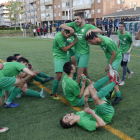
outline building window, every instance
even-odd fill
[[[66,3],[62,3],[62,7],[66,7]]]
[[[38,10],[39,12],[39,7]]]
[[[55,12],[54,17],[56,17],[56,13]]]
[[[120,4],[120,0],[117,0],[117,3]]]
[[[94,10],[90,11],[93,13],[91,14],[94,14]]]
[[[100,3],[101,1],[102,0],[97,0],[97,3]]]
[[[101,9],[97,9],[97,13],[101,13]]]
[[[51,6],[49,6],[48,9],[51,9]]]
[[[122,4],[125,4],[125,0],[122,0]]]
[[[54,5],[54,10],[56,7],[56,5]]]
[[[131,0],[130,4],[130,8],[134,7],[133,6],[133,2]]]
[[[71,5],[70,4],[69,2],[66,2],[66,5],[67,7]]]
[[[92,0],[92,4],[94,4],[94,0]]]
[[[137,5],[137,2],[134,2],[134,7],[138,6]]]
[[[58,8],[60,8],[60,4],[59,3]]]
[[[39,5],[39,0],[38,3]]]
[[[59,16],[62,14],[58,13],[58,17]]]

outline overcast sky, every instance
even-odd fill
[[[9,0],[0,0],[0,4],[3,3],[7,2]]]

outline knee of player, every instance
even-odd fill
[[[40,74],[39,73],[38,69],[36,72],[36,75]]]

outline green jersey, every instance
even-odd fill
[[[114,110],[113,107],[112,107],[110,102],[106,101],[108,103],[105,103],[100,105],[96,105],[96,109],[93,110],[97,116],[98,115],[101,119],[102,118],[106,124],[110,123],[114,114]],[[87,114],[83,111],[79,111],[81,112],[77,112],[76,115],[80,115],[80,122],[79,120],[78,125],[89,131],[97,130],[96,129],[96,120],[91,114]]]
[[[101,37],[102,41],[102,43],[99,43],[100,46],[105,53],[107,59],[110,60],[112,56],[111,52],[114,51],[115,51],[116,55],[115,59],[114,58],[114,62],[116,60],[118,60],[122,59],[122,56],[120,51],[117,46],[113,40],[107,37],[99,35],[101,36],[98,37]]]
[[[56,35],[53,42],[53,58],[54,60],[58,60],[67,59],[67,52],[63,51],[61,48],[66,46],[67,42],[67,39],[62,35],[60,31],[56,34]]]
[[[80,93],[80,91],[81,93],[80,88],[77,82],[72,79],[71,79],[66,75],[65,75],[62,82],[62,86],[63,92],[66,98],[71,105],[74,106],[77,104],[79,98],[77,97]]]
[[[68,53],[66,54],[70,55],[71,58],[74,54],[75,56],[75,46],[74,46],[66,52]],[[75,38],[73,37],[75,36],[71,36],[71,37],[67,39],[67,45],[65,46],[68,46],[68,44],[73,42]]]
[[[19,73],[26,67],[24,65],[18,62],[8,62],[4,64],[4,68],[1,70],[0,71],[0,78],[9,77],[11,77],[19,75]]]
[[[98,28],[90,24],[84,24],[81,28],[74,22],[70,22],[72,23],[67,23],[67,26],[69,26],[74,28],[75,34],[77,36],[78,40],[76,44],[75,45],[75,52],[79,53],[80,54],[88,54],[90,51],[89,43],[88,45],[87,42],[85,39],[86,34],[88,30],[93,29],[94,29]]]
[[[129,50],[132,43],[133,42],[132,37],[129,32],[125,31],[125,34],[123,35],[120,34],[119,30],[117,30],[118,38],[119,36],[120,45],[120,49],[121,53],[126,54],[128,50]]]

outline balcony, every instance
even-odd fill
[[[46,13],[46,10],[45,9],[41,9],[41,13]]]
[[[45,5],[53,5],[53,0],[45,0]]]
[[[68,7],[62,7],[62,11],[66,11],[71,8],[69,7],[71,6],[66,6]]]
[[[74,10],[78,10],[87,9],[91,9],[91,4],[88,4],[84,5],[80,5],[74,6]]]
[[[53,13],[53,9],[46,9],[46,13]]]
[[[41,2],[40,5],[40,7],[45,5],[44,2]]]
[[[46,17],[46,21],[53,21],[53,17]]]
[[[62,16],[62,20],[68,20],[68,16]],[[70,15],[69,18],[70,20]]]

